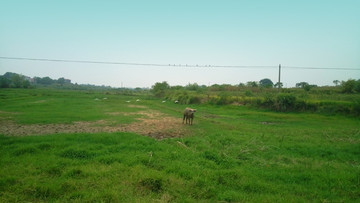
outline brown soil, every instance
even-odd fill
[[[137,121],[130,124],[117,124],[113,122],[115,121],[100,120],[93,122],[89,122],[81,121],[70,124],[32,124],[30,125],[16,124],[8,117],[0,119],[0,134],[11,136],[17,136],[40,135],[63,133],[88,133],[111,132],[132,132],[158,139],[177,137],[186,136],[187,132],[188,132],[186,127],[182,125],[182,118],[178,118],[170,117],[160,112],[143,108],[145,110],[134,113],[129,113],[113,112],[108,114],[118,116],[141,115],[141,118],[137,118]],[[137,106],[129,106],[135,108],[140,108]]]

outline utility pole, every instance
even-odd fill
[[[281,86],[280,83],[281,67],[281,64],[279,64],[279,68],[278,81],[278,90],[280,91]]]

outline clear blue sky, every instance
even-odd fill
[[[195,82],[199,84],[237,84],[269,78],[275,83],[279,72],[276,68],[280,62],[284,67],[282,73],[282,82],[289,87],[303,81],[320,85],[333,85],[332,80],[360,79],[360,0],[304,0],[300,1],[274,0],[265,1],[257,0],[220,0],[216,1],[188,0],[175,1],[165,0],[131,0],[126,1],[94,0],[61,0],[57,1],[43,0],[0,0],[0,56],[17,57],[141,63],[214,65],[274,66],[274,68],[207,68],[161,67],[43,62],[8,60],[0,59],[0,74],[7,72],[16,72],[24,75],[57,78],[64,77],[80,84],[92,84],[103,85],[135,87],[149,87],[156,82],[166,81],[171,85],[184,85]],[[353,68],[359,70],[325,70],[287,69],[286,66],[338,68]]]

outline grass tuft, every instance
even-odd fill
[[[161,179],[147,178],[140,181],[139,180],[139,184],[142,188],[146,188],[145,189],[155,193],[160,193],[163,189],[163,181]]]
[[[71,149],[67,149],[61,152],[60,155],[61,157],[73,159],[92,159],[95,155],[94,153],[84,150],[75,149],[69,148]]]

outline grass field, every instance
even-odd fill
[[[182,125],[182,112],[186,105],[175,104],[169,101],[163,104],[161,100],[146,96],[127,96],[109,92],[38,89],[0,89],[0,202],[138,202],[219,202],[358,202],[360,198],[360,120],[355,117],[333,116],[305,113],[280,113],[232,105],[190,105],[197,109],[193,126]]]

